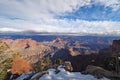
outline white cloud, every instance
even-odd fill
[[[113,11],[119,10],[120,8],[120,0],[95,0],[94,2],[105,6],[106,7],[110,7],[114,10]]]
[[[68,12],[72,12],[76,10],[80,7],[84,6],[89,5],[90,1],[91,0],[82,0],[84,1],[80,0],[10,0],[12,1],[8,0],[1,0],[0,3],[0,11],[1,9],[0,14],[1,16],[14,17],[16,17],[26,19],[40,19],[44,18],[44,19],[48,18],[52,18],[56,16],[56,15],[60,15]]]
[[[19,20],[13,20],[5,19],[0,18],[0,21],[3,21],[1,22],[0,23],[0,27],[1,25],[3,29],[1,29],[0,28],[0,32],[2,30],[2,31],[6,29],[8,30],[8,29],[10,30],[17,31],[18,28],[20,31],[25,30],[32,30],[40,32],[58,32],[62,33],[60,32],[69,33],[83,33],[98,34],[113,34],[120,33],[119,31],[120,29],[120,22],[106,21],[91,21],[79,20],[79,19],[75,21],[73,20],[64,19],[60,20],[61,19],[57,20],[59,19],[51,19],[41,20],[38,22],[34,21],[36,22],[32,21],[33,22],[29,21]],[[13,29],[10,29],[11,28]]]
[[[30,19],[28,20],[32,19],[36,20],[40,19],[53,18],[58,15],[63,15],[69,12],[73,12],[77,10],[81,7],[85,6],[89,6],[93,4],[100,4],[105,6],[106,7],[110,7],[114,9],[112,10],[116,10],[120,9],[120,0],[93,0],[95,1],[91,0],[0,0],[0,16],[20,18],[25,19]]]
[[[11,28],[0,28],[0,31],[4,32],[9,31],[11,31],[14,32],[12,31],[16,32],[20,32],[22,30]]]
[[[120,0],[0,0],[0,31],[14,31],[29,30],[33,30],[43,32],[43,31],[52,32],[64,32],[69,33],[67,32],[78,33],[97,33],[101,34],[112,33],[119,33],[120,35],[120,22],[106,21],[91,21],[79,20],[79,19],[75,21],[76,20],[60,19],[56,19],[56,16],[63,15],[67,14],[69,12],[71,13],[77,10],[81,7],[85,6],[89,6],[93,4],[97,4],[106,6],[104,7],[109,7],[116,11],[116,10],[120,10]],[[14,19],[15,18],[19,18],[18,19]],[[12,18],[14,18],[13,19],[9,19]]]

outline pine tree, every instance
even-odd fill
[[[51,65],[52,63],[51,59],[48,57],[44,60],[44,63],[47,65]]]
[[[43,63],[41,58],[38,59],[38,60],[33,66],[34,71],[37,72],[42,71],[44,67],[43,68]]]

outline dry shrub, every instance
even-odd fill
[[[12,74],[19,74],[19,75],[23,73],[28,72],[32,69],[31,65],[25,60],[19,57],[17,57],[13,60],[13,64],[11,70]]]

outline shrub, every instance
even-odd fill
[[[11,70],[12,74],[19,74],[19,75],[23,73],[28,72],[32,69],[31,65],[25,60],[19,57],[17,57],[13,60],[13,64]]]

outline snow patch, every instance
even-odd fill
[[[66,71],[63,67],[62,69],[62,66],[59,66],[58,69],[59,70],[61,71],[57,74],[55,74],[55,69],[50,69],[48,70],[48,74],[43,75],[39,80],[110,80],[106,78],[98,79],[91,75],[84,75],[79,72],[70,72]]]
[[[21,76],[16,79],[17,80],[23,80],[29,77],[33,74],[32,70],[31,72],[25,73],[21,75]]]

